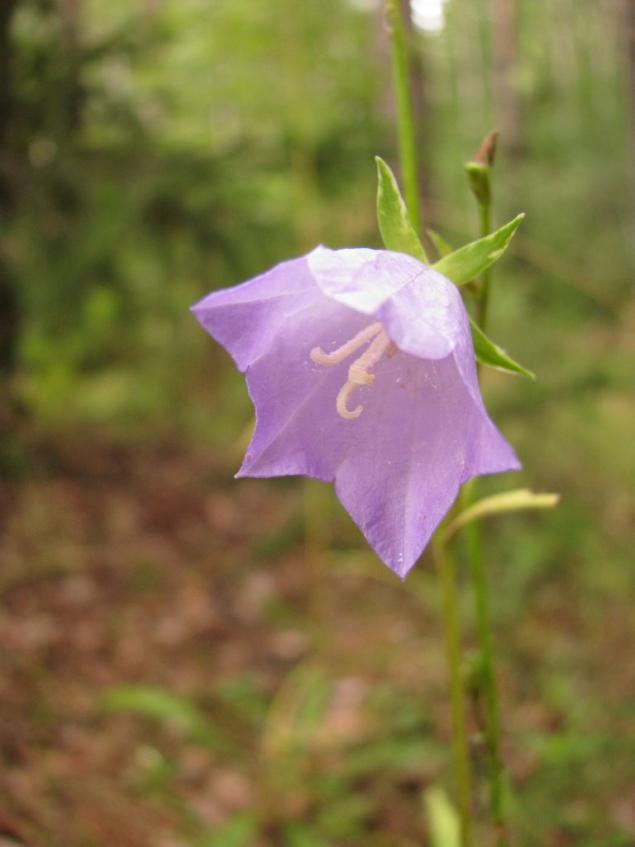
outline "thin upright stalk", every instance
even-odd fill
[[[478,522],[474,521],[465,526],[470,572],[474,593],[480,657],[480,671],[479,686],[483,696],[485,711],[485,736],[488,756],[489,786],[489,801],[492,818],[498,830],[498,847],[506,845],[503,770],[500,749],[500,713],[498,695],[494,670],[494,661],[487,582],[481,547],[481,534]]]
[[[477,322],[484,332],[487,322],[492,269],[491,266],[482,273],[480,294],[477,305]],[[481,237],[490,234],[492,228],[491,223],[491,202],[478,202],[479,211],[480,231]]]
[[[471,767],[469,754],[464,684],[461,663],[461,646],[454,562],[441,534],[437,532],[433,544],[443,600],[443,620],[447,661],[450,678],[452,723],[453,769],[457,803],[460,821],[461,847],[472,847],[471,782]],[[418,233],[421,228],[421,220],[416,139],[409,71],[409,55],[404,14],[409,12],[409,0],[386,0],[386,13],[390,29],[394,84],[397,104],[397,121],[401,170],[406,205],[412,225]]]
[[[416,135],[409,72],[409,53],[404,22],[402,0],[387,0],[386,14],[390,30],[394,86],[396,98],[399,153],[405,200],[411,222],[416,232],[420,232],[421,222]]]
[[[466,702],[461,661],[461,646],[458,611],[455,567],[450,550],[438,532],[433,542],[433,551],[442,592],[445,647],[450,678],[452,729],[453,771],[460,825],[461,847],[472,847],[471,785],[471,770],[467,730]]]
[[[497,847],[504,847],[507,843],[504,787],[503,782],[504,774],[500,750],[501,727],[499,702],[494,667],[493,643],[487,579],[482,553],[480,525],[475,521],[468,524],[466,528],[467,552],[474,595],[480,658],[479,690],[483,696],[485,715],[485,735],[488,755],[489,801],[491,816],[498,830]],[[483,237],[491,233],[491,201],[490,168],[493,163],[496,144],[496,134],[490,134],[484,141],[476,157],[479,167],[476,177],[468,171],[479,212],[480,236]],[[482,274],[476,308],[476,320],[482,330],[486,331],[492,274],[490,267]],[[475,499],[477,480],[475,479],[463,487],[462,499],[465,506]]]

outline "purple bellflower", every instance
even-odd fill
[[[320,246],[305,256],[282,263],[237,287],[213,292],[193,307],[193,312],[206,331],[226,348],[245,377],[256,414],[255,432],[237,476],[261,477],[303,475],[333,483],[338,497],[381,560],[403,579],[412,567],[457,496],[460,486],[474,476],[520,469],[516,454],[488,417],[480,394],[468,317],[458,288],[440,273],[405,254],[360,248],[334,251]]]

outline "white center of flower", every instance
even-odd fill
[[[362,330],[340,347],[331,353],[326,353],[319,347],[313,348],[310,353],[311,360],[316,364],[329,367],[339,364],[366,344],[369,345],[363,354],[353,361],[348,370],[348,379],[339,391],[336,401],[336,408],[339,415],[343,418],[348,420],[357,419],[363,410],[363,405],[357,405],[354,410],[349,410],[347,403],[356,386],[373,385],[376,376],[369,372],[381,359],[385,355],[393,355],[396,349],[380,322],[375,322]]]

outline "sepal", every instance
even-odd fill
[[[377,214],[379,227],[385,247],[390,250],[407,254],[426,264],[430,264],[425,250],[410,220],[405,203],[400,192],[396,179],[388,165],[379,157],[375,157],[377,168],[378,183],[377,196]]]
[[[440,258],[447,256],[453,252],[453,248],[441,234],[434,229],[428,228],[426,231],[428,237],[434,246]]]
[[[433,268],[445,276],[457,285],[462,285],[469,282],[479,275],[501,257],[507,248],[514,234],[524,217],[523,212],[511,221],[494,232],[478,240],[467,244],[444,257],[434,264]]]
[[[535,374],[522,366],[509,356],[504,349],[494,343],[480,328],[474,320],[470,316],[470,323],[476,359],[482,364],[511,373],[527,377],[532,380],[535,380]]]

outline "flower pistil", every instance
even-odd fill
[[[352,410],[348,408],[348,402],[353,391],[359,386],[365,385],[372,386],[375,381],[375,375],[369,372],[381,359],[385,355],[393,355],[396,349],[380,322],[375,322],[362,330],[344,344],[331,353],[325,353],[321,347],[316,347],[311,350],[310,355],[311,360],[316,364],[328,367],[339,364],[366,344],[369,344],[365,352],[352,362],[348,371],[348,379],[338,393],[336,400],[336,408],[339,415],[346,420],[357,419],[364,409],[360,403]]]

